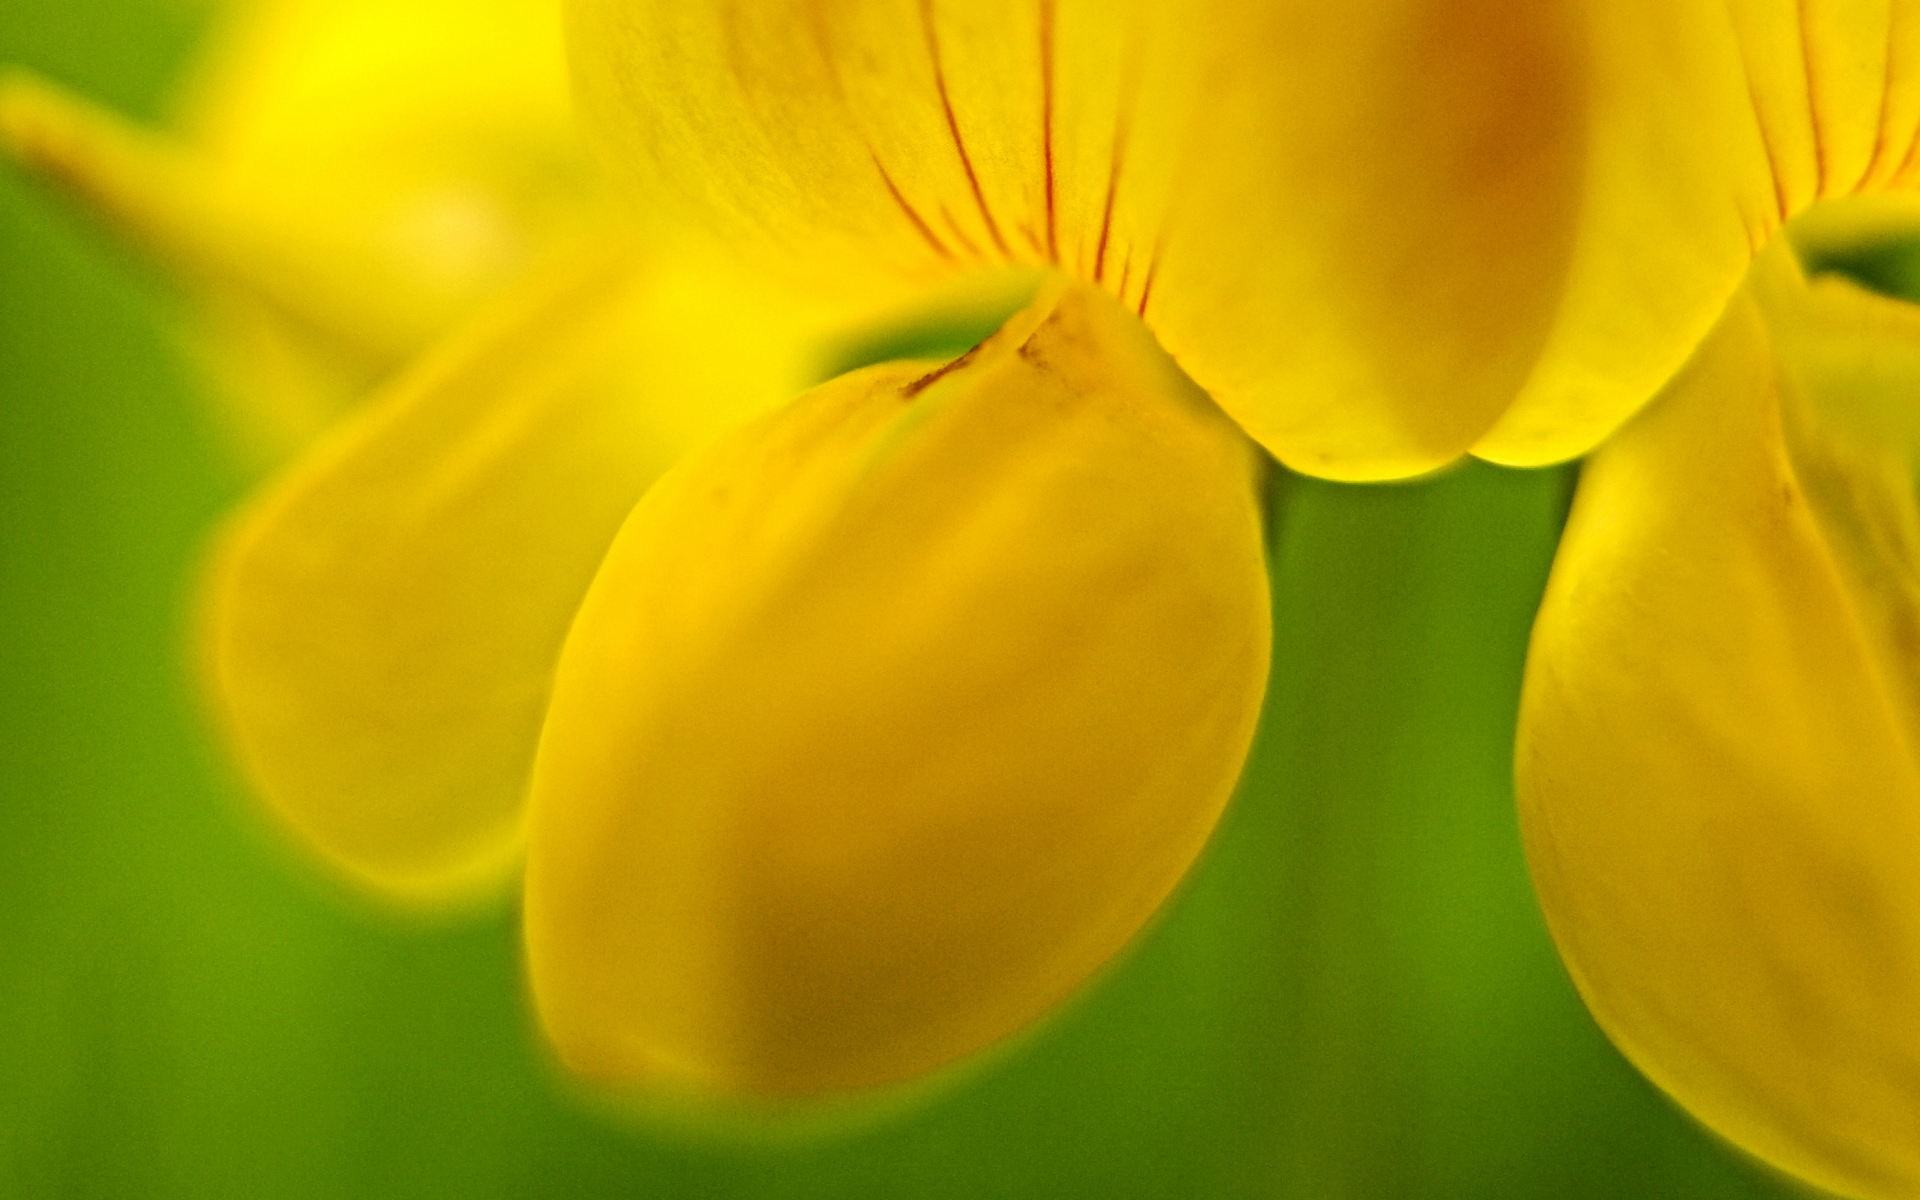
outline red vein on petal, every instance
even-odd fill
[[[941,204],[940,213],[951,232],[965,253],[975,258],[983,257],[979,248],[967,234],[961,224],[946,205]]]
[[[944,110],[947,125],[973,194],[989,233],[1003,256],[1011,258],[1012,254],[987,203],[981,183],[964,143],[945,77],[933,12],[933,0],[921,0],[920,11],[935,77],[936,88]]]
[[[1123,158],[1123,135],[1117,131],[1112,152],[1100,234],[1097,244],[1094,271],[1094,280],[1099,283],[1103,280],[1104,263],[1110,239],[1112,220]]]
[[[1130,38],[1126,57],[1119,83],[1120,90],[1116,100],[1114,127],[1110,151],[1109,171],[1100,232],[1096,249],[1094,276],[1096,283],[1102,280],[1116,202],[1118,184],[1123,173],[1126,147],[1130,138],[1131,120],[1139,90],[1140,52],[1137,40]],[[1124,300],[1125,272],[1117,291]]]
[[[1054,148],[1055,32],[1056,0],[1039,0],[1042,86],[1043,153],[1044,157],[1047,254],[1050,261],[1057,264],[1059,259],[1056,194],[1056,174]]]
[[[1162,235],[1156,242],[1150,259],[1136,311],[1138,316],[1145,318],[1152,294],[1164,243],[1164,229]]]
[[[952,251],[937,237],[933,230],[906,198],[876,154],[869,145],[870,156],[890,195],[913,226],[940,256],[949,260],[954,258]]]

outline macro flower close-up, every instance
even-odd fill
[[[392,0],[96,0],[170,28],[142,92],[89,75],[81,27],[51,13],[0,22],[9,237],[26,249],[8,280],[9,548],[20,934],[0,976],[24,1048],[2,1071],[22,1136],[0,1165],[23,1193],[1317,1196],[1920,1196],[1920,776],[1916,772],[1920,209],[1920,14],[1901,1],[1395,0],[1341,7],[1312,0],[769,0]],[[169,482],[130,502],[116,455]]]

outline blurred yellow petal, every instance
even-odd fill
[[[1566,460],[1588,451],[1657,392],[1693,353],[1745,276],[1754,256],[1786,222],[1819,200],[1920,184],[1920,6],[1903,0],[1587,0],[1585,174],[1572,263],[1552,333],[1530,380],[1497,426],[1474,448],[1477,456],[1518,466]]]
[[[437,302],[435,333],[535,262],[542,247],[578,231],[599,190],[574,129],[557,0],[255,0],[239,5],[188,84],[181,131],[220,188],[270,210],[313,214],[336,236],[390,262],[390,272]]]
[[[1522,710],[1516,770],[1529,855],[1541,901],[1562,954],[1597,1019],[1639,1068],[1716,1131],[1768,1161],[1845,1195],[1894,1198],[1920,1194],[1920,693],[1920,532],[1911,441],[1862,428],[1920,394],[1920,323],[1912,310],[1830,279],[1808,286],[1780,249],[1665,395],[1589,460],[1535,631]]]
[[[374,182],[396,198],[410,190],[405,184],[473,178],[546,187],[528,159],[575,156],[559,3],[554,0],[240,0],[227,4],[176,104],[182,137],[219,164],[224,175],[264,191],[298,195],[310,183],[353,191]],[[362,178],[340,180],[336,165],[358,160]],[[578,161],[544,164],[561,175],[580,173]],[[500,191],[510,201],[517,188]]]
[[[1566,0],[1377,0],[1354,4],[1053,0],[688,3],[683,0],[573,0],[572,43],[586,107],[618,165],[650,193],[667,190],[761,254],[826,287],[888,290],[990,262],[1046,263],[1101,286],[1142,317],[1185,370],[1252,434],[1289,464],[1320,474],[1359,478],[1414,474],[1453,459],[1484,432],[1521,384],[1547,330],[1569,245],[1578,181],[1582,30]]]
[[[787,316],[755,304],[702,262],[636,264],[626,249],[610,242],[589,251],[590,262],[556,274],[426,359],[246,507],[222,545],[211,580],[210,637],[214,692],[256,790],[327,860],[375,888],[427,903],[455,897],[493,880],[516,854],[527,779],[554,665],[566,628],[614,532],[653,477],[691,444],[792,393],[807,362]]]
[[[14,75],[0,84],[0,130],[11,153],[149,254],[192,279],[238,287],[347,352],[389,365],[420,346],[445,320],[443,298],[427,294],[434,284],[377,255],[353,237],[330,238],[328,227],[299,210],[273,211],[254,196],[221,187],[206,165],[184,146],[137,128],[81,98],[28,76]]]
[[[45,84],[18,78],[0,86],[0,128],[13,154],[187,284],[195,302],[191,333],[222,388],[237,448],[250,463],[269,466],[303,444],[386,375],[476,312],[480,304],[597,216],[599,187],[573,132],[556,0],[240,0],[225,6],[206,54],[185,83],[184,115],[165,132],[141,130]]]
[[[1270,630],[1254,449],[1114,300],[1077,284],[1052,288],[992,339],[953,362],[876,366],[829,383],[674,470],[635,509],[588,594],[563,653],[534,778],[526,900],[530,972],[541,1019],[567,1065],[590,1078],[782,1098],[908,1079],[1010,1035],[1060,1001],[1124,945],[1159,906],[1201,850],[1238,776],[1263,692]]]

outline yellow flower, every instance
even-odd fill
[[[462,42],[487,52],[403,74],[395,112],[381,108],[378,64],[402,64],[450,18],[428,4],[400,21],[401,45],[370,48],[366,36],[292,39],[296,69],[271,68],[217,100],[274,117],[229,116],[274,150],[276,166],[228,185],[216,150],[139,133],[42,85],[14,83],[0,112],[14,148],[207,288],[268,279],[302,301],[310,284],[350,325],[394,309],[412,322],[340,390],[396,372],[250,501],[222,536],[208,590],[208,676],[237,753],[260,795],[334,868],[404,903],[443,904],[484,890],[518,862],[533,793],[527,902],[532,973],[544,1020],[568,1063],[595,1076],[764,1094],[841,1090],[918,1075],[1005,1036],[1049,1007],[1131,939],[1197,856],[1238,776],[1263,691],[1268,637],[1257,453],[1117,302],[1096,289],[1004,271],[922,299],[947,315],[1034,301],[997,336],[955,362],[914,361],[849,375],[694,455],[634,507],[666,463],[798,386],[823,333],[895,308],[887,298],[799,295],[753,279],[686,236],[598,225],[591,196],[528,236],[527,278],[488,303],[492,274],[443,306],[415,303],[420,263],[354,260],[304,218],[314,212],[356,232],[413,203],[414,176],[382,168],[425,159],[476,90],[504,109],[527,101],[485,77],[494,55],[539,52],[521,18],[464,22]],[[502,170],[538,170],[493,138],[452,177],[484,200]],[[326,118],[341,89],[367,104],[349,138]],[[260,289],[263,310],[303,334],[309,314]],[[287,388],[268,378],[256,390],[271,405]],[[356,6],[317,7],[351,26]]]
[[[677,4],[662,0],[573,0],[572,38],[586,111],[616,165],[814,287],[902,288],[980,262],[1040,263],[1111,291],[1239,426],[1291,467],[1352,480],[1406,476],[1469,453],[1520,466],[1585,454],[1663,388],[1714,391],[1719,408],[1670,399],[1595,461],[1537,637],[1518,771],[1542,898],[1563,950],[1601,1022],[1654,1079],[1736,1143],[1810,1179],[1867,1196],[1920,1193],[1920,894],[1906,705],[1913,681],[1911,417],[1881,398],[1877,433],[1807,418],[1789,456],[1759,401],[1776,375],[1755,305],[1806,391],[1884,389],[1903,369],[1885,348],[1886,304],[1798,300],[1777,236],[1790,221],[1833,222],[1840,199],[1911,189],[1920,173],[1920,8],[1838,0],[1385,0],[1362,4],[875,0],[865,3]],[[546,875],[539,828],[562,803],[535,786],[534,899]],[[543,908],[529,906],[537,991],[542,985]]]
[[[1508,69],[1531,46],[1577,52],[1568,22],[1508,5],[1365,8],[1326,20],[1292,6],[907,4],[575,4],[569,12],[578,83],[609,160],[662,223],[690,215],[744,254],[817,296],[887,302],[983,269],[1038,268],[1049,282],[1000,333],[958,360],[879,367],[838,380],[681,464],[635,510],[601,566],[563,649],[530,791],[526,924],[533,997],[562,1057],[582,1073],[781,1095],[845,1090],[913,1077],[1004,1038],[1062,999],[1134,936],[1192,863],[1233,787],[1257,717],[1270,640],[1252,436],[1304,468],[1357,478],[1413,474],[1453,460],[1492,424],[1545,330],[1576,172],[1573,93],[1554,73]],[[1451,106],[1397,85],[1333,103],[1343,78],[1405,79],[1433,57],[1446,63]],[[1407,129],[1401,156],[1345,154],[1382,124]],[[1402,228],[1374,220],[1389,198],[1421,216]]]
[[[1586,453],[1680,372],[1675,390],[1738,385],[1765,329],[1819,331],[1775,266],[1779,230],[1820,200],[1912,185],[1920,146],[1920,16],[1904,0],[573,0],[569,20],[578,86],[609,161],[642,203],[640,266],[621,250],[586,253],[449,339],[252,505],[227,543],[213,621],[218,689],[268,798],[337,860],[383,886],[432,892],[499,872],[526,833],[529,972],[542,1021],[582,1073],[791,1096],[914,1077],[1015,1032],[1087,978],[1145,923],[1198,853],[1239,772],[1267,667],[1256,444],[1301,471],[1354,480],[1407,477],[1467,454],[1518,465]],[[1661,1085],[1741,1144],[1819,1181],[1869,1194],[1911,1195],[1920,1175],[1897,736],[1873,740],[1881,682],[1898,666],[1905,512],[1844,439],[1807,438],[1832,495],[1790,510],[1812,546],[1811,505],[1850,548],[1878,657],[1840,636],[1805,577],[1739,558],[1763,509],[1729,506],[1801,495],[1754,465],[1787,461],[1764,418],[1686,426],[1684,455],[1657,434],[1691,420],[1664,403],[1597,460],[1539,627],[1520,775],[1540,892],[1596,1015]],[[877,311],[947,280],[1023,267],[1044,277],[1032,302],[978,348],[950,362],[890,364],[836,380],[713,440],[764,403],[789,354],[830,313]],[[807,301],[768,299],[770,287],[680,267],[680,222],[690,216]],[[1731,588],[1764,638],[1737,671],[1680,652],[1738,651],[1739,622],[1688,623],[1686,606]],[[1617,669],[1671,592],[1682,624],[1722,641],[1655,639],[1671,672]],[[1646,716],[1721,695],[1717,741],[1697,724],[1647,730]],[[1784,796],[1804,820],[1742,826],[1753,796]],[[1633,769],[1657,799],[1641,820],[1610,801]],[[1748,786],[1686,782],[1795,755]],[[1632,729],[1598,742],[1580,714],[1623,712]],[[1586,561],[1613,603],[1577,608]]]

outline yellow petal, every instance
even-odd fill
[[[1755,1155],[1845,1195],[1892,1198],[1920,1194],[1920,794],[1915,548],[1920,546],[1908,446],[1897,447],[1901,470],[1820,413],[1847,397],[1827,384],[1873,378],[1873,370],[1840,369],[1844,345],[1808,359],[1809,309],[1856,307],[1863,297],[1822,298],[1776,262],[1763,289],[1743,294],[1671,389],[1588,462],[1530,650],[1516,770],[1527,846],[1541,901],[1562,954],[1595,1016],[1632,1061],[1708,1125]],[[1900,360],[1915,363],[1920,327],[1909,315]]]
[[[530,265],[541,247],[576,229],[598,190],[573,129],[557,0],[267,0],[235,6],[188,83],[180,134],[219,188],[267,210],[305,214],[368,256],[379,256],[416,289],[431,289],[453,316]]]
[[[254,195],[225,188],[194,152],[166,138],[137,129],[112,114],[51,85],[16,74],[0,85],[0,128],[10,152],[152,256],[195,281],[238,287],[334,344],[337,353],[360,355],[375,364],[391,365],[418,348],[447,322],[449,298],[440,294],[440,281],[407,269],[363,239],[317,218],[312,201],[277,211]]]
[[[574,0],[571,37],[586,106],[619,164],[649,193],[669,190],[728,233],[823,286],[895,288],[989,262],[1044,262],[1103,287],[1140,314],[1186,371],[1284,462],[1315,473],[1358,478],[1415,474],[1453,459],[1485,431],[1520,385],[1546,332],[1568,250],[1579,162],[1580,28],[1568,0],[1378,0],[1346,5],[1247,4],[1229,0],[1050,0],[689,3],[684,0]]]
[[[181,90],[177,118],[184,138],[232,173],[263,189],[295,191],[303,181],[328,178],[331,165],[367,154],[364,173],[390,181],[462,174],[461,168],[498,169],[517,155],[565,153],[574,141],[559,6],[554,0],[243,0],[227,5]]]
[[[1006,1037],[1061,1000],[1136,934],[1197,856],[1234,784],[1256,719],[1268,659],[1269,619],[1253,449],[1113,300],[1075,286],[1050,290],[991,340],[950,364],[898,364],[859,371],[820,388],[673,471],[636,509],[591,588],[563,654],[535,773],[526,897],[530,974],[542,1021],[567,1065],[587,1077],[775,1097],[835,1091],[907,1079]]]
[[[750,307],[701,263],[633,265],[631,253],[614,243],[595,248],[591,262],[547,279],[412,370],[245,509],[221,547],[211,582],[210,639],[214,692],[255,789],[325,859],[376,889],[430,903],[491,881],[517,851],[526,783],[554,664],[567,626],[615,530],[652,478],[690,444],[791,392],[807,360],[780,316]]]
[[[304,443],[391,371],[477,311],[477,306],[594,218],[599,192],[571,124],[557,4],[550,0],[262,0],[227,6],[211,37],[212,49],[189,76],[185,118],[164,133],[137,128],[51,86],[21,77],[0,84],[0,132],[12,153],[188,285],[195,304],[189,332],[222,386],[227,421],[246,460],[270,466]]]
[[[1510,465],[1539,465],[1585,453],[1654,395],[1696,349],[1744,278],[1754,256],[1786,222],[1820,200],[1920,183],[1920,8],[1900,0],[1587,0],[1585,180],[1572,261],[1558,315],[1540,360],[1512,407],[1473,452]]]

